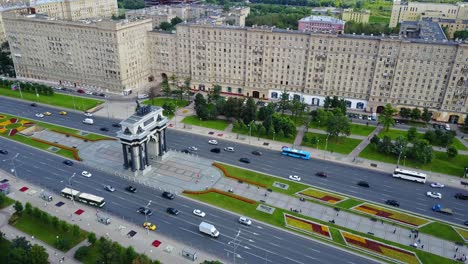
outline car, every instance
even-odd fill
[[[434,183],[429,184],[432,186],[430,187],[437,188],[443,188],[444,186],[445,185],[440,183],[436,182]]]
[[[140,207],[137,211],[137,212],[142,214],[145,215],[150,216],[154,213],[149,209],[144,207]]]
[[[92,176],[92,174],[90,172],[86,171],[82,171],[81,175],[85,177],[89,177],[88,178]]]
[[[138,190],[134,187],[130,185],[131,186],[128,186],[124,189],[129,192],[136,193],[136,190]]]
[[[368,182],[364,181],[359,181],[357,184],[357,185],[362,187],[369,188],[370,186]]]
[[[156,230],[156,225],[153,224],[149,222],[144,222],[143,225],[144,228],[152,231]]]
[[[93,95],[93,92],[91,91],[86,91],[85,94],[89,95]]]
[[[399,207],[400,205],[398,201],[394,200],[387,200],[384,202],[388,205],[395,206],[395,207]]]
[[[246,158],[240,158],[239,161],[244,163],[248,163],[246,164],[250,163],[250,159]]]
[[[107,96],[103,93],[99,93],[98,95],[102,97],[106,97]]]
[[[8,151],[6,150],[0,149],[0,154],[7,155],[8,153]]]
[[[204,217],[206,216],[205,212],[202,211],[198,209],[195,209],[193,212],[193,214],[200,217]]]
[[[92,92],[92,95],[97,96],[100,94],[97,92]]]
[[[34,115],[37,117],[42,118],[44,117],[44,114],[40,113],[38,113]]]
[[[468,226],[468,221],[465,221],[464,224],[466,226]]]
[[[234,148],[232,147],[226,147],[225,146],[224,151],[229,152],[234,152]]]
[[[315,174],[316,176],[326,178],[328,176],[326,172],[321,171],[319,172],[318,172]]]
[[[83,94],[86,92],[82,89],[78,89],[77,92]]]
[[[73,166],[73,162],[70,160],[64,160],[63,162],[64,164],[69,166]]]
[[[170,207],[166,209],[166,212],[173,215],[178,215],[180,213],[177,209]]]
[[[109,131],[109,129],[105,127],[101,127],[100,130],[100,131],[107,132]]]
[[[238,220],[238,222],[244,225],[249,226],[252,224],[252,221],[248,218],[244,216],[241,216]]]
[[[258,156],[262,156],[262,152],[257,150],[250,152],[254,155]]]
[[[468,200],[468,194],[460,193],[456,193],[454,197],[457,199],[466,200]]]
[[[442,199],[440,198],[442,198],[442,194],[437,192],[430,192],[430,191],[426,193],[426,195],[432,198]]]
[[[213,148],[209,151],[215,153],[220,153],[221,151],[221,149],[219,148]]]
[[[85,112],[84,115],[88,117],[92,117],[94,115],[91,113]]]
[[[216,140],[212,140],[214,139],[210,140],[209,139],[208,143],[214,145],[218,145],[218,141]]]
[[[198,148],[194,146],[191,146],[187,148],[189,151],[197,151],[198,149]]]
[[[67,115],[67,112],[65,111],[60,111],[59,114],[62,115]]]
[[[191,151],[187,149],[184,149],[180,152],[188,154],[192,152]]]
[[[165,192],[162,193],[162,197],[163,197],[167,199],[173,200],[175,197],[175,195],[173,193],[165,191]]]
[[[35,107],[37,107],[37,104],[35,103],[31,103],[30,106]]]
[[[104,188],[106,190],[110,192],[114,192],[115,190],[115,188],[109,185],[105,185]]]
[[[296,175],[289,175],[289,179],[296,181],[301,181],[301,177],[300,177]]]
[[[43,115],[47,116],[51,116],[52,114],[49,112],[44,112]]]
[[[118,123],[114,123],[113,122],[112,127],[120,128],[121,126],[122,125]]]

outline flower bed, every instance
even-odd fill
[[[189,191],[187,190],[183,191],[183,193],[195,195],[202,194],[210,193],[212,192],[227,196],[250,204],[256,204],[257,202],[253,200],[240,196],[227,192],[212,188],[210,188],[210,189],[202,191]]]
[[[65,131],[61,131],[56,129],[48,129],[53,132],[66,135],[77,138],[84,140],[92,141],[93,142],[103,140],[118,140],[115,138],[105,137],[93,139],[94,138],[90,138],[75,134],[66,132]]]
[[[370,215],[377,216],[395,221],[413,226],[420,226],[425,224],[429,222],[429,220],[394,210],[389,209],[366,203],[355,207],[353,209]]]
[[[343,231],[341,232],[345,241],[348,245],[352,246],[371,252],[371,253],[386,257],[403,263],[414,264],[420,264],[420,262],[416,255],[412,252],[408,251],[392,246],[363,237]]]
[[[311,188],[309,188],[305,190],[298,193],[298,194],[315,199],[324,202],[335,204],[345,199],[344,197],[334,194]]]
[[[328,226],[323,225],[313,222],[309,220],[297,217],[292,215],[286,214],[284,215],[285,219],[285,223],[287,227],[293,228],[302,231],[315,235],[317,235],[330,239],[332,238]]]
[[[36,138],[31,138],[32,140],[46,144],[53,146],[70,151],[73,153],[73,156],[75,160],[81,161],[82,159],[80,158],[78,154],[78,150],[77,149],[66,146],[56,143],[51,142],[44,140]]]
[[[232,175],[228,172],[227,171],[222,165],[217,163],[213,163],[212,165],[217,168],[221,170],[226,177],[232,178],[237,180],[240,181],[246,182],[250,184],[265,188],[267,188],[267,186],[263,184],[257,183],[258,182],[251,181],[247,179],[237,177]]]

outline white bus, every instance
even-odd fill
[[[72,200],[78,201],[83,203],[98,207],[103,207],[105,204],[104,198],[90,194],[86,193],[82,193],[76,190],[75,190],[68,188],[64,188],[61,192],[62,196]]]
[[[419,172],[406,170],[404,169],[397,168],[394,170],[393,177],[407,180],[414,181],[421,183],[425,183],[426,181],[427,175],[423,173]]]

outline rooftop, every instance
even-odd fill
[[[401,24],[400,33],[404,38],[419,39],[427,40],[442,41],[446,41],[447,39],[443,30],[438,23],[433,21],[429,19],[418,21],[403,21]]]
[[[333,17],[327,16],[308,16],[310,17],[306,17],[299,20],[301,22],[321,22],[335,24],[345,24],[345,21]]]

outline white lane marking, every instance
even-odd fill
[[[287,259],[296,263],[305,264],[305,263],[299,261],[291,258],[289,257],[285,257],[285,259]]]
[[[262,256],[257,255],[248,251],[245,251],[244,253],[261,259],[261,263],[270,262],[272,262],[272,260],[270,260]]]
[[[276,236],[272,236],[275,238],[281,240],[285,240],[283,238]]]

